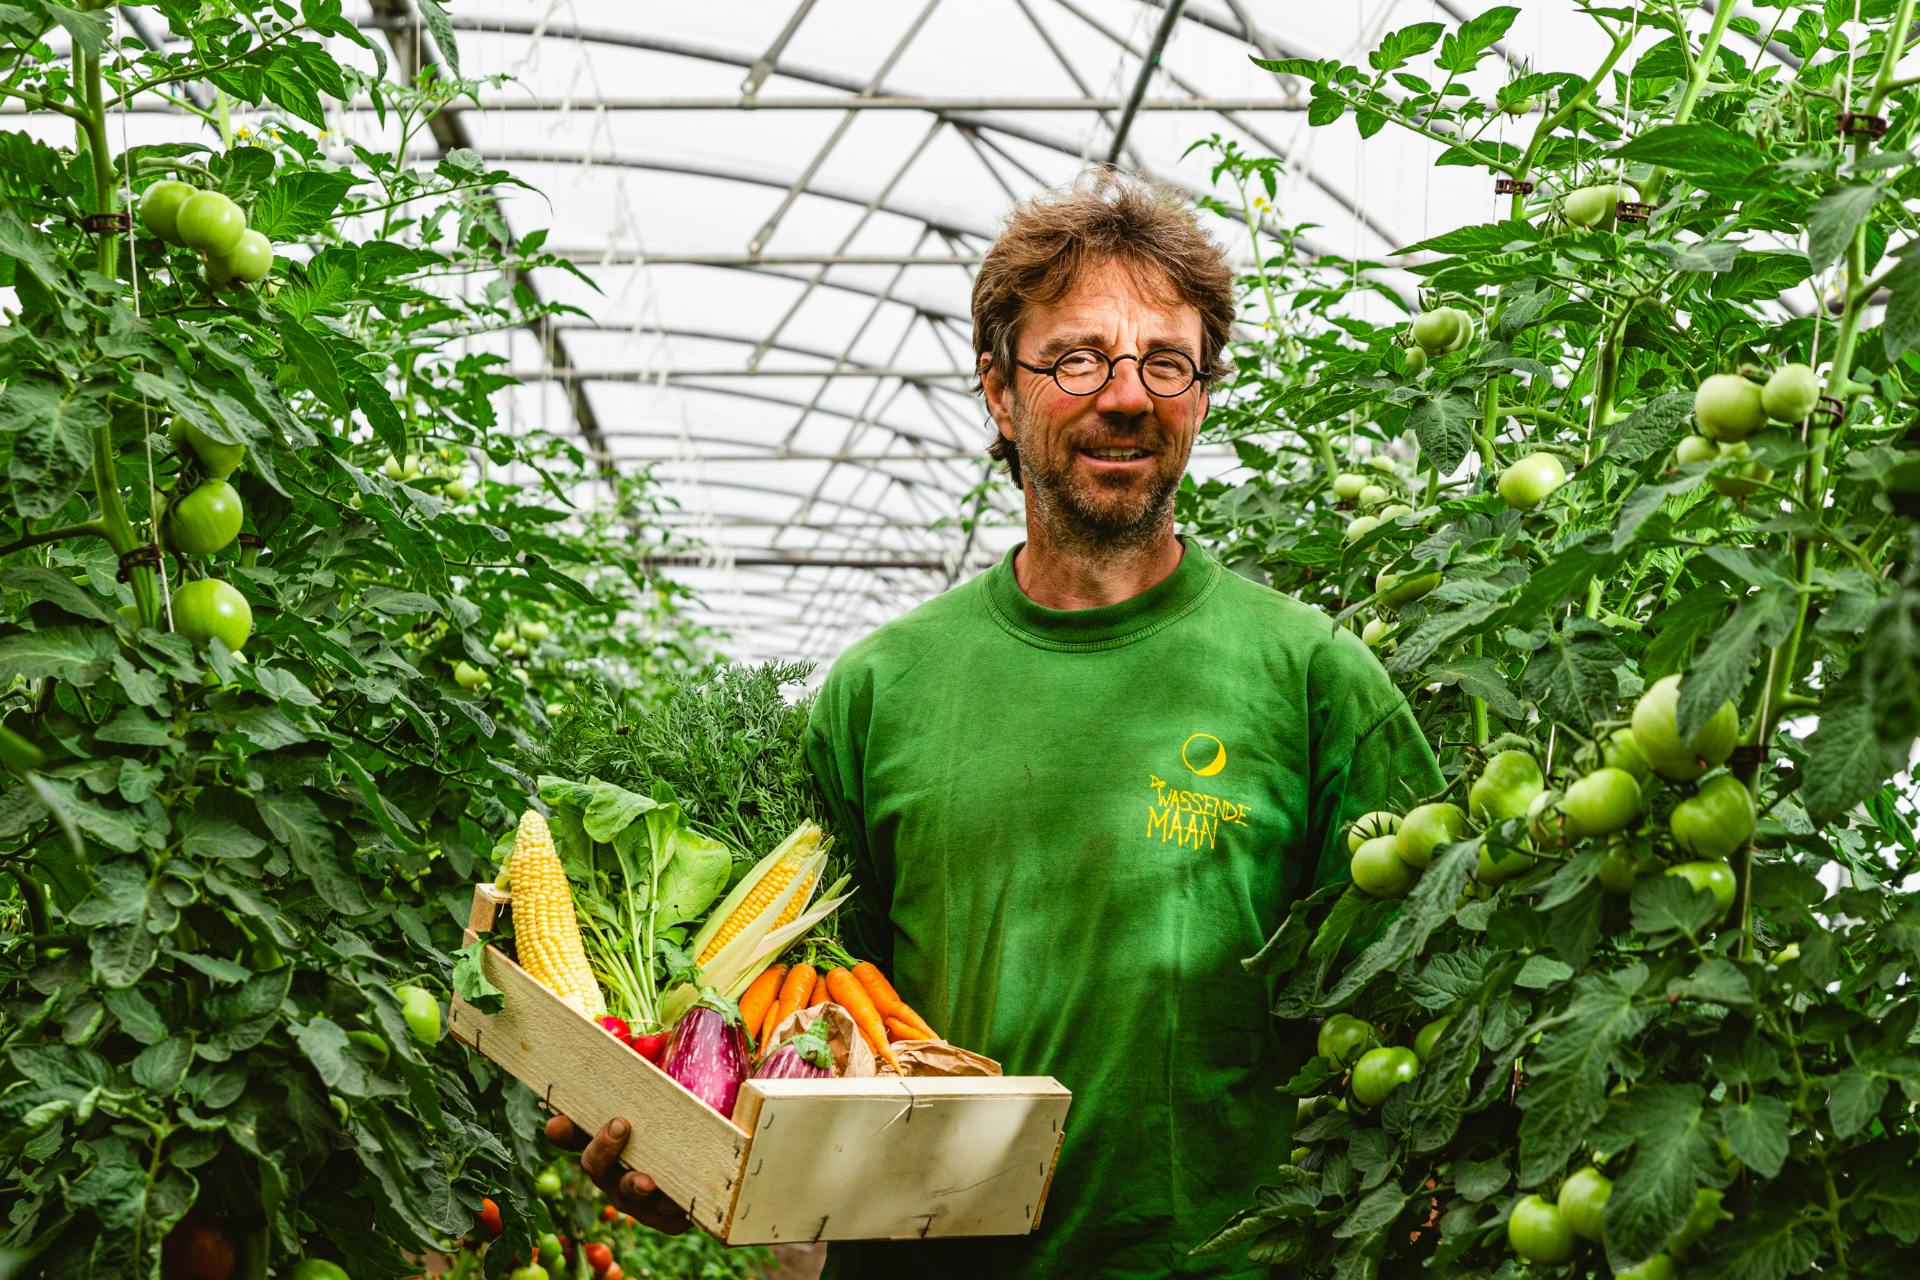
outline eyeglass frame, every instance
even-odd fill
[[[1195,385],[1211,383],[1211,378],[1201,371],[1193,357],[1176,348],[1154,348],[1142,353],[1111,356],[1097,348],[1083,346],[1071,348],[1061,353],[1050,366],[1032,365],[1014,356],[1013,362],[1027,371],[1048,376],[1063,393],[1078,398],[1097,395],[1111,383],[1117,365],[1124,360],[1135,360],[1142,388],[1157,399],[1173,399],[1187,394]],[[1057,371],[1061,362],[1079,352],[1089,352],[1107,363],[1107,375],[1098,386],[1088,391],[1073,391],[1061,384]],[[1149,386],[1144,376],[1144,361],[1159,354],[1177,355],[1188,364],[1193,372],[1192,380],[1177,392],[1161,393]]]

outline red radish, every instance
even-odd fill
[[[595,1019],[596,1023],[611,1034],[615,1039],[625,1043],[631,1035],[629,1024],[623,1019],[613,1014],[603,1014]]]
[[[633,1035],[627,1041],[629,1047],[642,1056],[657,1065],[661,1063],[670,1037],[665,1031]]]
[[[722,1115],[730,1118],[742,1082],[748,1077],[748,1063],[745,1034],[736,1019],[703,1002],[686,1013],[674,1027],[661,1066],[666,1073]]]
[[[833,1076],[833,1058],[828,1042],[819,1032],[825,1024],[823,1019],[779,1046],[765,1058],[753,1074],[753,1078],[824,1078]]]

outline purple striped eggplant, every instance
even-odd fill
[[[724,1014],[702,1003],[687,1012],[674,1027],[661,1066],[667,1074],[722,1115],[731,1118],[741,1083],[747,1078],[749,1069],[745,1036],[736,1019],[730,1022]]]
[[[753,1074],[755,1079],[826,1078],[833,1075],[833,1058],[828,1042],[818,1031],[826,1022],[822,1019],[779,1046],[765,1058]]]

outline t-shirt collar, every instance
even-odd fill
[[[987,603],[997,622],[1014,637],[1045,648],[1076,649],[1113,647],[1146,637],[1195,609],[1218,581],[1222,567],[1195,542],[1181,538],[1183,553],[1179,564],[1165,579],[1136,596],[1111,604],[1079,609],[1054,609],[1036,603],[1021,590],[1012,566],[1024,543],[1017,545],[987,573]]]

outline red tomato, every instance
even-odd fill
[[[232,1280],[237,1268],[237,1251],[233,1240],[219,1220],[205,1215],[186,1218],[168,1234],[163,1245],[163,1280]]]
[[[499,1207],[491,1198],[484,1198],[478,1216],[478,1221],[491,1237],[498,1237],[503,1229]]]
[[[613,1265],[612,1253],[609,1247],[603,1243],[593,1242],[583,1247],[586,1260],[597,1276],[604,1276],[605,1272]]]
[[[614,1222],[619,1215],[619,1211],[611,1204],[603,1205],[600,1215],[601,1220],[607,1222]]]

